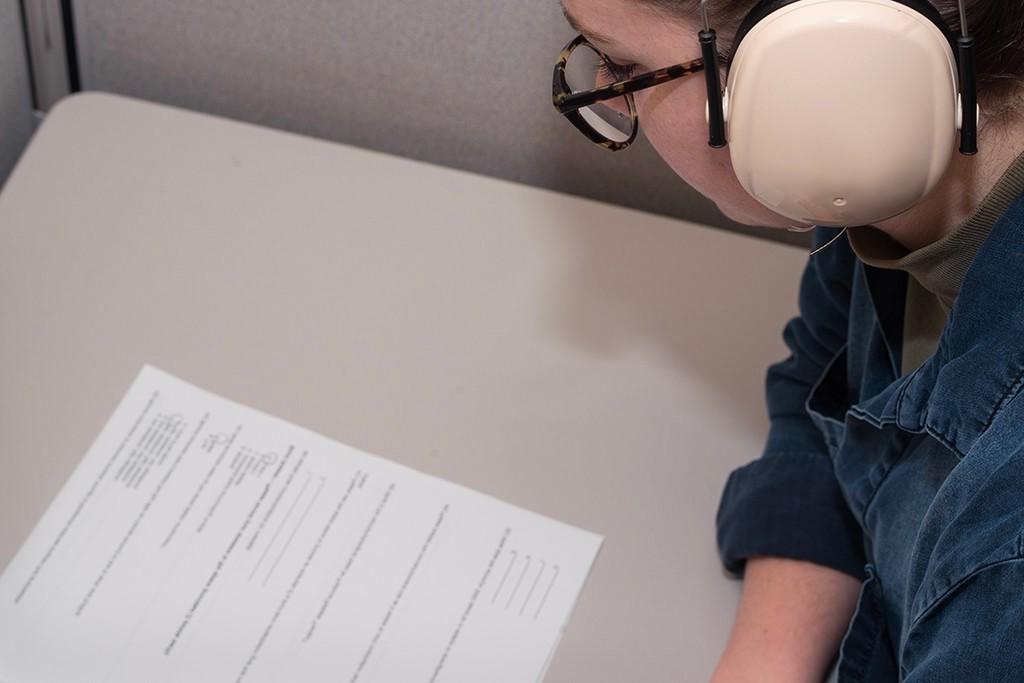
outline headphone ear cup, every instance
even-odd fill
[[[756,200],[778,213],[799,222],[835,227],[870,224],[903,212],[925,197],[945,173],[956,145],[957,65],[950,43],[932,21],[895,0],[799,0],[773,12],[750,30],[734,54],[728,78],[728,120],[730,159],[739,182]]]

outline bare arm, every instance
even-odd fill
[[[742,596],[730,639],[712,678],[712,683],[772,683],[776,681],[788,683],[821,683],[844,634],[855,607],[861,583],[849,574],[808,562],[774,557],[755,557],[747,560]]]
[[[822,682],[853,614],[866,561],[863,548],[863,530],[847,504],[832,462],[829,445],[808,411],[808,403],[832,363],[842,363],[851,323],[849,308],[859,261],[850,248],[824,250],[806,262],[798,294],[799,315],[788,321],[782,335],[791,355],[767,368],[764,394],[771,425],[761,456],[729,474],[716,517],[717,540],[724,567],[731,572],[746,571],[743,593],[730,640],[712,679],[713,683]],[[811,243],[817,248],[836,235],[837,229],[817,226]],[[832,388],[838,392],[837,401],[847,399],[844,387]]]

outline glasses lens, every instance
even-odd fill
[[[585,45],[580,45],[570,54],[565,71],[566,80],[572,94],[595,89],[620,80],[613,71],[614,66],[608,62],[595,50]],[[629,139],[633,132],[633,118],[625,95],[593,104],[578,110],[585,121],[598,133],[607,139],[616,142],[623,142]]]

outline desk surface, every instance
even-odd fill
[[[807,253],[792,247],[494,179],[110,95],[84,94],[65,100],[47,117],[0,197],[0,566],[5,566],[92,441],[144,362],[153,364],[205,388],[374,453],[604,535],[606,541],[548,674],[547,683],[706,680],[728,634],[740,586],[720,571],[714,543],[715,506],[728,471],[758,455],[768,426],[763,401],[764,367],[786,355],[780,329],[796,309],[797,284]]]

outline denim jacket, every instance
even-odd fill
[[[839,683],[895,681],[942,683],[946,682],[1024,680],[1024,399],[1018,399],[1024,380],[1024,196],[1019,196],[992,227],[965,276],[934,354],[910,374],[899,375],[906,272],[864,265],[843,238],[809,258],[800,281],[799,315],[787,322],[782,335],[791,355],[767,369],[765,388],[770,429],[761,457],[731,473],[717,515],[718,544],[725,567],[740,573],[746,557],[765,555],[798,558],[837,569],[863,580],[857,607],[839,651]],[[813,233],[813,246],[821,246],[839,230],[818,226]]]

